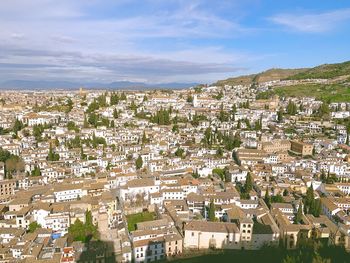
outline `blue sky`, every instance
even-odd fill
[[[227,77],[258,72],[272,67],[295,68],[350,60],[350,2],[346,0],[331,1],[325,0],[300,1],[296,0],[234,0],[228,1],[140,0],[0,0],[0,80],[57,80],[95,82],[108,82],[125,80],[152,83],[179,82],[191,82],[210,83]]]

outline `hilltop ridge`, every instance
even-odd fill
[[[217,81],[214,85],[220,85],[218,86],[227,85],[248,85],[254,83],[259,83],[271,81],[276,80],[292,80],[315,79],[329,79],[336,78],[345,79],[350,76],[350,61],[345,61],[345,62],[329,64],[324,64],[311,68],[284,69],[280,68],[273,68],[259,73],[239,76]]]

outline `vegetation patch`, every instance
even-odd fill
[[[307,96],[314,97],[317,99],[329,102],[350,102],[350,87],[340,84],[297,84],[299,85],[294,85],[282,87],[277,87],[274,89],[274,93],[282,97],[303,97]]]
[[[329,79],[350,74],[350,61],[345,62],[333,64],[326,64],[315,67],[299,73],[295,75],[289,77],[287,78],[293,80],[310,79]]]
[[[150,221],[155,220],[156,217],[154,212],[143,212],[141,213],[140,213],[129,215],[126,216],[128,224],[128,228],[129,232],[132,231],[136,230],[136,224],[142,222]]]

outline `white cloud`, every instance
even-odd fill
[[[335,29],[340,23],[350,19],[350,7],[345,9],[341,9],[322,13],[314,14],[279,14],[274,16],[269,19],[275,23],[282,25],[294,30],[302,32],[316,33],[325,32]]]
[[[179,1],[174,9],[162,9],[152,14],[136,13],[131,16],[99,16],[89,9],[95,5],[101,5],[101,1],[93,0],[89,1],[81,0],[33,0],[29,1],[17,0],[0,0],[0,22],[2,29],[0,33],[1,52],[0,57],[0,78],[4,79],[25,77],[29,78],[90,79],[105,81],[113,81],[121,79],[138,80],[150,82],[173,81],[212,81],[223,75],[228,76],[243,68],[244,61],[252,59],[255,55],[234,52],[227,50],[220,46],[204,44],[206,39],[224,39],[239,35],[250,33],[251,29],[244,28],[234,21],[217,16],[210,10],[202,8],[197,2]],[[103,3],[108,5],[117,3],[111,0]],[[123,0],[117,4],[127,3],[131,0]],[[196,45],[202,41],[203,45]]]

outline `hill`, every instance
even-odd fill
[[[328,102],[350,102],[350,90],[348,85],[344,83],[328,84],[320,84],[314,83],[316,84],[299,84],[287,86],[280,87],[276,87],[267,94],[272,97],[274,94],[278,95],[282,97],[298,97],[300,98],[306,96],[312,96],[320,100]]]
[[[331,79],[343,76],[349,76],[350,74],[350,61],[348,61],[341,63],[329,64],[325,64],[309,69],[306,70],[294,75],[287,77],[286,79],[292,80],[313,79]]]
[[[311,68],[289,69],[285,69],[275,68],[264,71],[260,73],[235,77],[217,81],[214,85],[222,86],[225,85],[248,85],[254,83],[259,83],[276,80],[293,80],[316,79],[335,79],[335,81],[340,80],[350,79],[350,61],[346,61],[346,62],[330,64],[325,64]]]
[[[254,83],[260,83],[269,81],[285,79],[287,78],[303,72],[308,69],[287,69],[273,68],[260,73],[230,78],[216,82],[214,85],[222,86],[225,85],[248,85]]]

